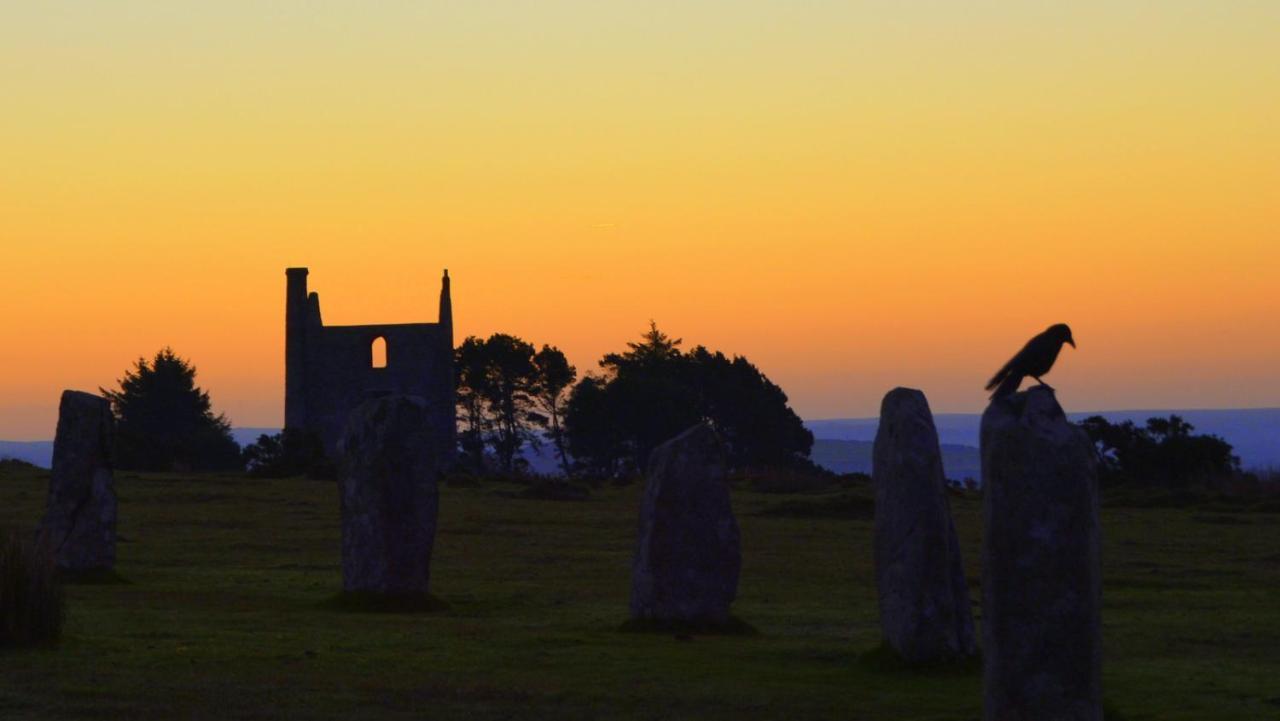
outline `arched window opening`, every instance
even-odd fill
[[[385,338],[379,336],[373,340],[371,350],[372,368],[378,369],[387,367],[387,344]]]

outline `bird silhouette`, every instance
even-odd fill
[[[1064,343],[1076,348],[1071,329],[1065,324],[1055,324],[1033,338],[993,376],[986,386],[986,390],[993,391],[991,398],[995,399],[1015,393],[1024,378],[1030,376],[1042,385],[1048,387],[1041,379],[1053,366]]]

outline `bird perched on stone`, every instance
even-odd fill
[[[1053,366],[1064,343],[1076,348],[1069,325],[1063,324],[1055,324],[1033,338],[1007,363],[993,376],[986,386],[986,390],[994,390],[990,398],[994,399],[1016,393],[1024,377],[1030,376],[1042,385],[1047,386],[1041,379]]]

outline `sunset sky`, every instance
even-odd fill
[[[1280,406],[1280,3],[1275,0],[1043,2],[654,2],[166,2],[38,2],[0,4],[0,439],[51,439],[61,389],[109,387],[134,358],[167,345],[194,361],[216,407],[241,427],[282,423],[285,266],[308,265],[328,323],[434,321],[441,268],[451,270],[457,337],[501,331],[562,347],[582,372],[644,330],[650,319],[685,342],[745,355],[785,389],[803,418],[874,416],[883,392],[898,384],[923,388],[936,412],[982,410],[984,381],[1029,337],[1053,322],[1070,322],[1078,342],[1049,377],[1068,410]]]

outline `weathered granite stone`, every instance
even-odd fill
[[[875,558],[881,625],[885,641],[909,663],[924,664],[968,657],[975,653],[974,626],[959,548],[947,498],[939,440],[927,401],[921,390],[896,388],[884,396],[873,454],[873,478],[875,490]]]
[[[421,595],[428,591],[430,561],[436,528],[438,508],[438,477],[446,450],[438,447],[439,434],[431,428],[433,416],[426,401],[414,396],[391,395],[364,402],[351,413],[341,438],[339,471],[342,521],[342,548],[344,591],[400,596]]]
[[[80,391],[67,390],[61,395],[46,510],[41,526],[42,540],[53,550],[58,568],[75,572],[109,570],[114,566],[116,545],[117,502],[114,488],[111,458],[114,422],[109,402],[103,397]]]
[[[728,623],[730,606],[736,595],[741,563],[739,530],[731,508],[723,444],[716,433],[709,425],[702,422],[656,448],[649,458],[645,493],[642,501],[638,544],[632,567],[631,615],[634,619],[714,624]]]
[[[992,402],[983,415],[981,433],[985,525],[983,563],[984,718],[990,721],[1101,721],[1101,585],[1099,520],[1095,449],[1083,430],[1068,422],[1051,389],[1041,386]]]

